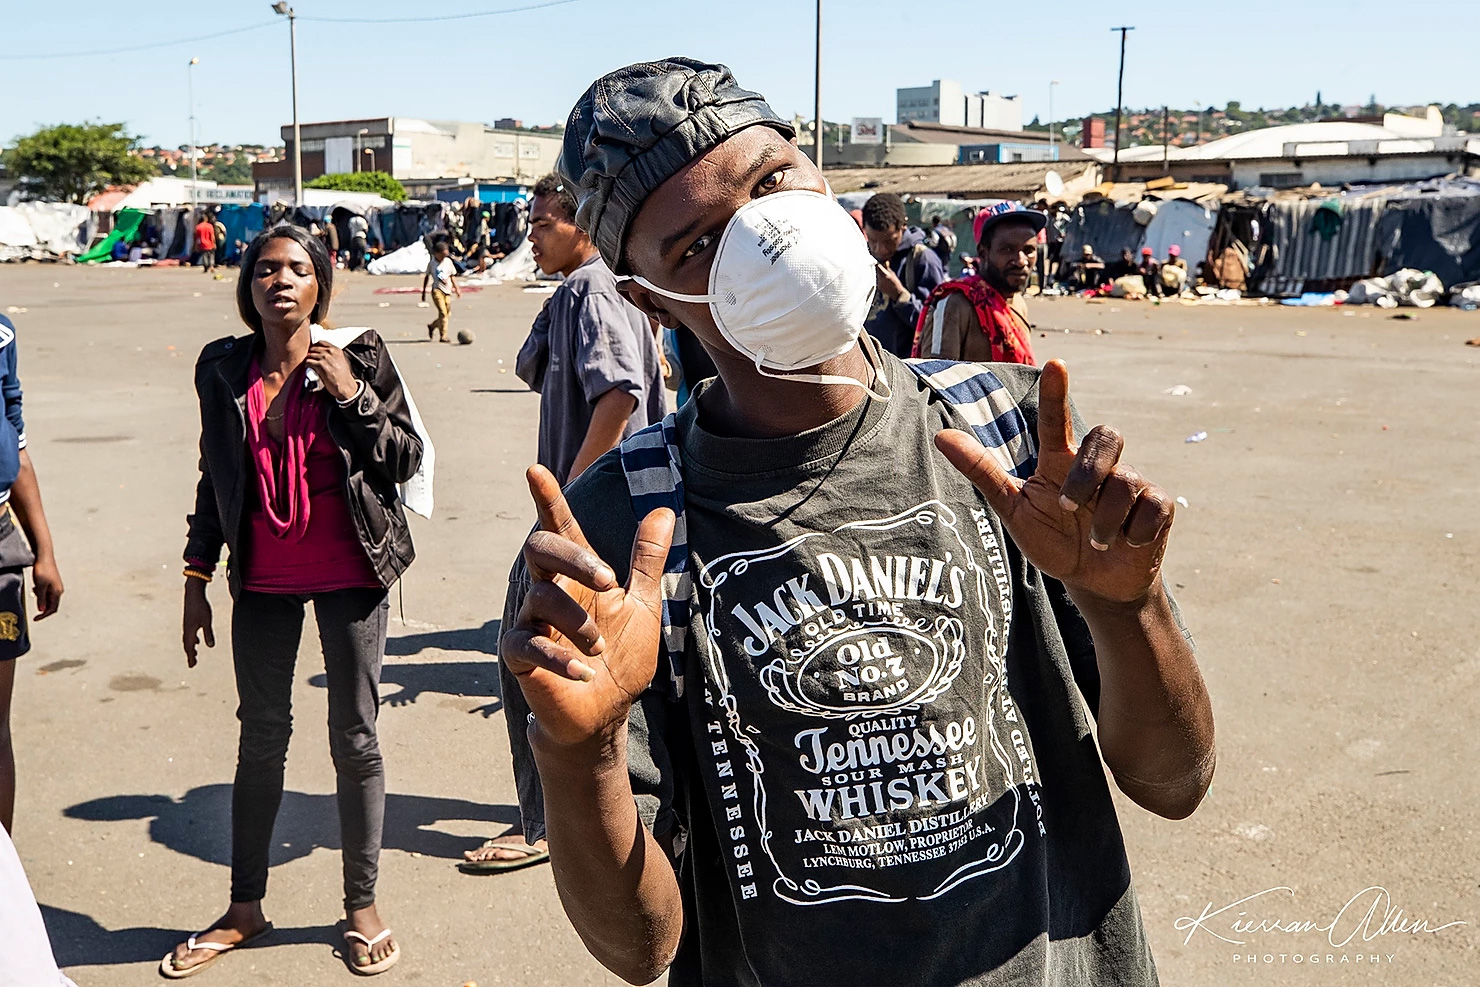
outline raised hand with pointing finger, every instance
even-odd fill
[[[541,524],[527,539],[522,552],[532,581],[515,623],[501,638],[501,659],[518,680],[544,739],[566,748],[609,740],[626,725],[628,711],[656,673],[661,629],[661,577],[673,535],[674,515],[666,509],[652,512],[640,522],[633,544],[628,585],[618,585],[613,569],[595,554],[573,515],[553,475],[542,466],[530,467],[527,478]]]
[[[1023,554],[1039,570],[1063,583],[1069,590],[1121,605],[1139,602],[1159,586],[1160,569],[1174,513],[1173,500],[1166,491],[1119,461],[1124,446],[1120,433],[1106,426],[1095,426],[1077,447],[1073,440],[1067,369],[1061,361],[1050,361],[1042,370],[1039,387],[1037,469],[1025,482],[1010,476],[971,433],[952,429],[938,432],[935,445],[982,492]]]

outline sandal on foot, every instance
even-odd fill
[[[198,942],[197,935],[205,935],[206,931],[186,938],[187,953],[199,950],[206,950],[214,953],[210,957],[180,970],[174,966],[174,951],[163,956],[159,969],[160,974],[169,979],[183,979],[193,976],[211,966],[227,953],[244,947],[272,931],[273,927],[270,921],[258,932],[233,945],[208,941]]]
[[[514,859],[498,859],[478,861],[464,860],[458,864],[459,869],[465,873],[474,874],[500,873],[521,869],[542,863],[549,859],[548,849],[521,843],[510,843],[492,839],[482,844],[482,848],[495,848],[522,855]]]
[[[388,926],[373,938],[368,938],[353,930],[346,930],[343,935],[347,945],[344,955],[346,963],[351,971],[362,976],[372,976],[388,970],[398,962],[401,954],[399,943],[395,944],[390,954],[378,962],[360,965],[355,962],[355,955],[353,947],[349,945],[350,940],[358,941],[369,951],[393,933]]]

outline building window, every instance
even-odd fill
[[[1260,173],[1260,185],[1273,188],[1288,188],[1297,187],[1305,184],[1302,172],[1280,172],[1276,173]]]

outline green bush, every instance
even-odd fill
[[[362,172],[327,174],[313,180],[306,185],[311,188],[351,192],[365,192],[377,194],[388,200],[400,202],[406,200],[407,194],[401,183],[384,171],[366,171]]]

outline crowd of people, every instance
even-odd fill
[[[465,854],[464,870],[499,872],[549,861],[566,913],[595,959],[628,982],[845,984],[862,980],[963,985],[1157,982],[1106,775],[1138,806],[1173,819],[1196,810],[1214,769],[1212,715],[1191,640],[1159,571],[1175,512],[1168,493],[1121,461],[1120,433],[1080,423],[1062,362],[1035,367],[1024,295],[1037,269],[1046,213],[1007,202],[975,216],[972,272],[947,277],[956,234],[941,220],[913,228],[898,197],[876,194],[851,218],[798,147],[792,125],[721,66],[674,58],[620,69],[595,82],[572,112],[558,171],[533,187],[528,235],[538,267],[560,277],[518,354],[516,374],[541,396],[538,447],[526,476],[538,519],[509,577],[499,654],[521,824]],[[225,550],[241,738],[232,798],[229,905],[159,963],[164,978],[192,977],[272,930],[265,914],[272,826],[282,797],[293,674],[306,608],[312,605],[323,650],[343,858],[344,958],[355,974],[378,975],[403,954],[376,901],[386,783],[376,724],[390,589],[416,559],[406,512],[429,513],[435,456],[412,394],[375,330],[326,329],[337,263],[325,233],[282,223],[247,246],[235,302],[247,332],[206,345],[197,364],[201,458],[184,555],[183,647],[189,666],[216,640],[210,590]],[[25,540],[0,523],[0,612],[0,698],[25,647],[19,571],[31,565],[41,617],[55,611],[62,590],[24,441],[18,382],[3,378],[0,479]],[[436,239],[426,277],[443,337],[457,288],[451,242]],[[0,821],[10,824],[9,732],[0,735]],[[664,373],[684,378],[677,411],[668,412]],[[1089,251],[1076,268],[1085,276],[1111,269]],[[15,337],[0,317],[0,367]]]

